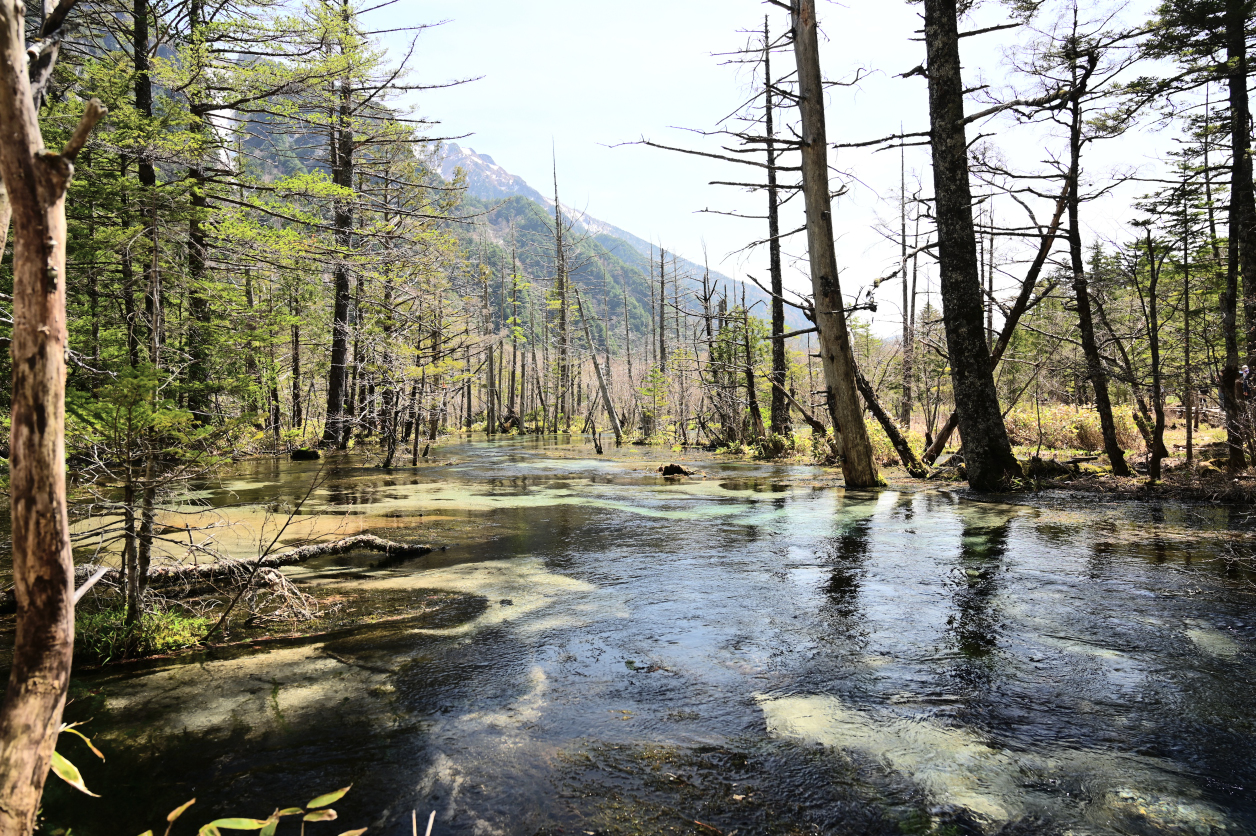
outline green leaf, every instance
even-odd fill
[[[192,805],[196,802],[195,797],[169,813],[166,820],[171,823],[175,821]]]
[[[147,830],[149,831],[145,831],[142,835],[141,833],[140,836],[154,836],[153,831],[151,830]]]
[[[313,808],[318,808],[327,806],[339,800],[350,790],[352,784],[341,789],[317,797],[308,803],[306,807]]]
[[[63,724],[61,728],[61,732],[69,732],[81,738],[87,745],[91,751],[99,757],[102,761],[106,758],[101,751],[96,748],[88,737],[76,729],[77,723],[73,724]]]
[[[269,819],[265,820],[246,818],[225,818],[216,820],[205,826],[217,829],[240,830],[259,830],[265,826],[269,821]]]
[[[301,815],[306,811],[302,808],[296,807],[281,809],[273,815],[277,817],[282,817],[294,815]]]
[[[273,836],[277,828],[279,821],[278,815],[276,814],[269,819],[265,827],[261,829],[259,836]]]
[[[52,755],[51,770],[64,781],[85,794],[95,797],[100,797],[86,788],[78,768],[58,753],[54,751]]]
[[[198,836],[222,836],[219,830],[211,824],[209,824],[202,827],[198,832]]]
[[[309,822],[326,821],[331,821],[337,819],[337,813],[332,809],[324,809],[308,813],[303,817],[303,821]]]
[[[361,828],[354,830],[346,831],[338,835],[340,836],[359,836],[366,832],[367,828]]]

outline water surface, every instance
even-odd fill
[[[1250,526],[1244,513],[1204,506],[1168,507],[1058,495],[980,502],[955,489],[843,492],[819,469],[706,459],[696,462],[707,478],[673,482],[653,475],[658,450],[597,458],[585,444],[517,439],[445,445],[434,453],[444,464],[385,472],[359,456],[318,463],[248,462],[222,484],[198,486],[191,498],[251,527],[247,537],[224,527],[222,542],[241,554],[323,474],[301,514],[310,533],[369,530],[392,538],[451,545],[425,558],[380,567],[377,555],[354,555],[292,570],[297,582],[400,595],[436,588],[473,593],[479,605],[445,618],[392,621],[313,640],[293,641],[80,675],[67,716],[86,721],[108,763],[66,745],[100,800],[51,785],[45,805],[46,828],[131,836],[163,822],[166,812],[195,795],[194,822],[225,814],[258,816],[352,782],[336,823],[310,826],[314,836],[368,825],[374,833],[409,834],[411,810],[437,812],[436,834],[658,833],[924,833],[1239,834],[1256,832],[1253,675],[1256,665],[1252,581],[1219,558],[1245,549]]]

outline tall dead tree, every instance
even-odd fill
[[[847,326],[836,264],[833,232],[822,80],[818,51],[817,23],[814,0],[793,0],[791,10],[798,75],[799,108],[802,127],[802,174],[806,209],[808,245],[814,301],[815,319],[820,339],[820,350],[830,411],[836,429],[842,435],[843,475],[848,487],[874,487],[882,484],[873,456],[856,385],[854,359]]]
[[[333,221],[337,251],[333,272],[334,293],[332,327],[332,338],[323,445],[343,449],[347,447],[353,415],[346,413],[346,400],[348,396],[350,278],[349,259],[353,241],[353,201],[343,195],[334,200]],[[336,104],[330,115],[328,130],[328,154],[333,183],[349,193],[353,190],[356,147],[352,122],[352,83],[347,74],[332,86]],[[345,30],[340,32],[340,55],[347,55],[348,22],[346,13]]]
[[[47,1],[42,5],[43,23],[29,51],[25,40],[26,4],[18,0],[0,0],[0,171],[11,205],[14,233],[10,491],[14,590],[19,611],[9,680],[0,709],[0,835],[21,836],[31,833],[55,746],[70,676],[74,636],[74,578],[66,499],[64,425],[67,334],[66,311],[66,196],[75,158],[105,110],[93,99],[61,154],[46,151],[38,120],[38,107],[65,24],[76,0]]]
[[[790,432],[789,409],[785,389],[787,366],[785,340],[784,299],[779,218],[779,193],[774,119],[773,82],[771,70],[771,42],[767,16],[765,16],[763,60],[764,66],[764,120],[767,161],[768,233],[770,284],[772,290],[771,309],[771,328],[772,366],[769,379],[775,384],[771,387],[770,432],[783,437]]]

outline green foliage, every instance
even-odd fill
[[[138,619],[130,625],[126,624],[126,610],[120,607],[96,611],[79,611],[76,615],[75,633],[76,655],[100,663],[130,658],[167,653],[196,646],[213,623],[210,619],[161,610],[141,613]]]

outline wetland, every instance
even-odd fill
[[[283,569],[290,581],[319,598],[350,601],[359,617],[288,637],[234,627],[228,644],[184,655],[81,670],[74,679],[65,720],[79,722],[108,759],[102,763],[67,745],[95,799],[50,780],[43,804],[42,832],[134,836],[163,822],[166,813],[194,796],[197,823],[222,815],[257,816],[350,783],[335,823],[310,825],[330,834],[357,827],[399,836],[435,810],[438,834],[877,833],[1243,834],[1256,832],[1253,674],[1256,669],[1253,579],[1233,556],[1251,549],[1252,519],[1238,507],[1114,501],[1059,492],[978,497],[948,484],[902,483],[881,491],[848,491],[820,468],[631,447],[596,458],[586,438],[480,438],[434,448],[434,465],[386,470],[352,452],[309,463],[257,458],[183,498],[183,510],[223,519],[220,546],[244,557],[275,508],[292,507],[319,478],[292,531],[293,539],[364,532],[436,548],[425,556],[393,562],[373,553],[334,556]],[[654,470],[671,456],[700,475],[664,480]]]

